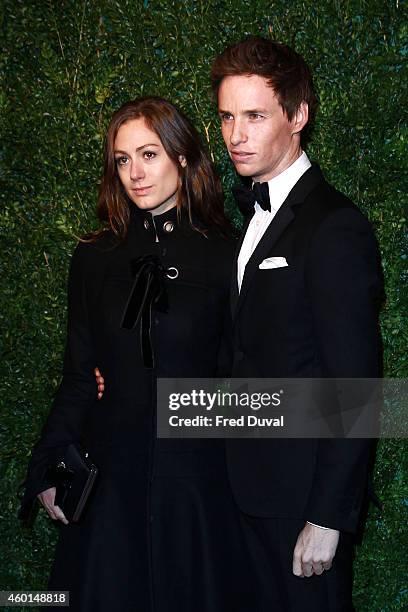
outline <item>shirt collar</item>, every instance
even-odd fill
[[[289,167],[278,175],[269,180],[268,183],[271,207],[271,213],[268,211],[264,211],[256,202],[255,207],[255,212],[263,212],[267,214],[275,214],[286,199],[292,189],[301,177],[311,166],[311,162],[305,152],[302,153]]]

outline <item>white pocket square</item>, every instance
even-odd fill
[[[285,257],[271,257],[263,260],[261,264],[259,265],[259,269],[270,269],[277,268],[286,267],[289,265],[288,264]]]

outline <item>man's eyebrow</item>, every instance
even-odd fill
[[[249,109],[244,111],[244,114],[248,115],[249,114],[266,114],[269,112],[264,108],[255,108],[253,109]]]
[[[240,114],[248,115],[251,114],[270,114],[268,113],[270,112],[263,108],[258,108],[253,109],[243,110]],[[219,114],[225,113],[232,114],[231,111],[220,109],[218,111]]]
[[[157,143],[147,143],[143,145],[140,145],[142,146],[136,148],[136,151],[139,151],[146,147],[150,147],[153,146],[157,147],[161,146]],[[114,153],[117,154],[127,154],[127,152],[122,150],[117,150],[115,149]]]

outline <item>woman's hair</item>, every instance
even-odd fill
[[[103,173],[98,196],[97,212],[99,220],[121,240],[126,236],[130,218],[131,207],[136,205],[128,197],[119,178],[114,153],[114,145],[119,128],[128,121],[143,118],[147,127],[157,134],[167,154],[177,167],[179,172],[179,186],[176,203],[178,215],[185,211],[192,227],[204,233],[208,229],[212,229],[223,235],[229,234],[230,224],[224,214],[222,189],[220,179],[216,174],[203,147],[199,134],[186,117],[172,104],[164,99],[152,96],[139,98],[126,103],[113,114],[106,133]],[[186,160],[186,166],[182,167],[179,160],[182,155]],[[102,232],[96,232],[92,238],[99,236]]]

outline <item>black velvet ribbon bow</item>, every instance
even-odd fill
[[[145,367],[150,368],[154,367],[154,355],[151,337],[152,312],[153,308],[164,311],[167,306],[167,297],[164,279],[165,270],[157,256],[153,255],[146,255],[135,259],[131,263],[134,280],[124,311],[121,324],[121,327],[129,330],[134,328],[140,322],[140,341],[142,358]]]
[[[267,182],[259,183],[261,182],[256,182],[251,189],[244,185],[239,185],[232,188],[232,192],[239,208],[244,216],[247,216],[254,213],[254,206],[256,202],[260,205],[263,210],[271,211],[269,191],[269,187]]]

